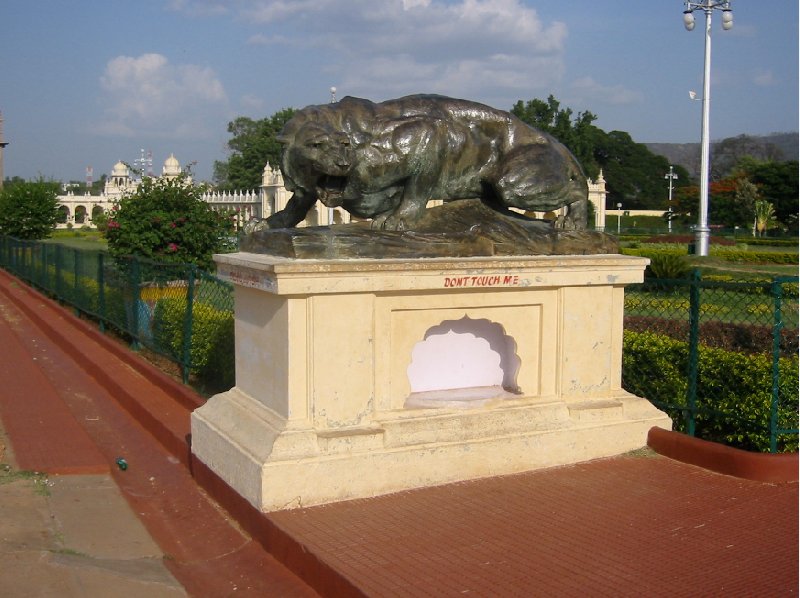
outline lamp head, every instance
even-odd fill
[[[692,31],[695,26],[695,21],[693,13],[691,10],[686,10],[683,14],[684,25],[687,31]]]
[[[722,26],[723,30],[730,30],[733,25],[733,19],[732,10],[729,8],[724,8],[722,15]]]

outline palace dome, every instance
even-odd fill
[[[175,158],[174,154],[170,154],[170,156],[165,160],[164,165],[162,171],[163,176],[172,177],[178,177],[181,173],[181,169],[179,161]]]
[[[121,161],[118,161],[113,167],[111,177],[123,177],[127,178],[129,175],[129,170],[127,165]]]

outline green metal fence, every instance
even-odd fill
[[[772,452],[797,451],[798,442],[798,277],[784,277],[756,282],[736,282],[722,276],[701,278],[697,271],[689,280],[652,280],[626,288],[623,364],[623,388],[649,400],[672,416],[676,429],[692,435],[746,449]],[[190,265],[170,265],[132,258],[117,262],[101,251],[81,250],[51,243],[24,241],[0,236],[0,266],[126,337],[135,346],[144,346],[179,365],[185,382],[192,376],[208,390],[224,390],[234,384],[235,359],[232,286]]]
[[[724,276],[701,278],[699,271],[695,271],[689,280],[651,280],[626,288],[623,364],[623,385],[626,390],[648,399],[671,415],[677,429],[699,437],[750,450],[777,452],[797,451],[798,439],[798,277],[782,277],[756,282],[735,282]]]
[[[188,382],[191,374],[203,386],[211,390],[233,386],[234,376],[233,303],[232,286],[190,264],[165,264],[132,257],[114,261],[104,251],[75,249],[60,244],[20,240],[2,235],[0,239],[0,266],[36,287],[98,321],[102,329],[109,327],[126,337],[135,348],[144,347],[178,364],[184,381]]]

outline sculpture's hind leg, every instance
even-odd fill
[[[580,229],[586,228],[586,223],[588,188],[586,179],[573,159],[549,144],[532,144],[515,149],[507,155],[501,166],[499,177],[493,186],[501,203],[506,206],[530,211],[545,212],[554,211],[567,206],[567,215],[560,226],[567,228]]]

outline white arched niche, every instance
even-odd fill
[[[465,316],[459,320],[447,320],[427,330],[423,339],[414,346],[407,372],[411,393],[404,403],[406,408],[425,407],[471,407],[483,405],[488,401],[499,398],[509,398],[521,392],[515,383],[521,362],[516,354],[516,344],[512,338],[506,335],[501,325],[486,319],[472,319]]]

